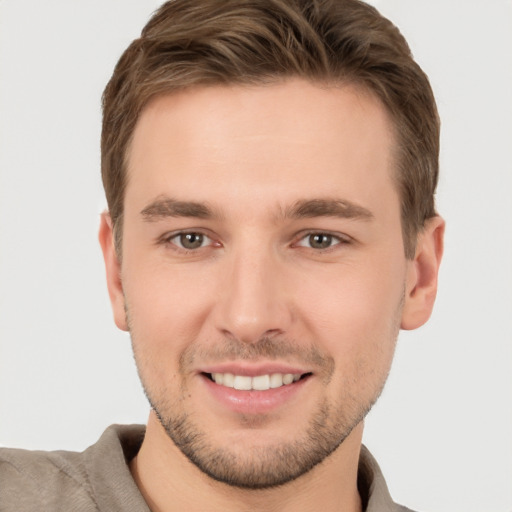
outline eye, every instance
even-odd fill
[[[318,233],[311,233],[301,239],[296,245],[302,247],[307,247],[318,250],[327,249],[342,243],[346,243],[346,241],[337,236],[326,233],[316,232]]]
[[[185,233],[180,233],[168,238],[168,242],[170,242],[182,249],[189,250],[193,250],[210,245],[212,241],[209,237],[201,233],[193,232],[187,232]]]

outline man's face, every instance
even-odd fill
[[[299,476],[331,454],[361,421],[379,395],[388,374],[401,319],[408,268],[401,233],[399,197],[393,179],[393,132],[385,108],[374,98],[350,86],[331,89],[295,80],[267,86],[198,88],[153,100],[143,111],[130,148],[123,232],[121,281],[128,324],[120,301],[114,307],[119,326],[130,330],[139,373],[149,399],[167,433],[186,456],[211,477],[242,487],[262,487],[283,483]]]

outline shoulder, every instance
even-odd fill
[[[365,512],[415,512],[412,510],[394,502],[390,494],[385,480],[381,470],[377,462],[366,447],[362,444],[359,462],[358,475],[358,487],[363,503]]]
[[[0,449],[0,507],[2,511],[18,510],[27,511],[46,509],[57,510],[63,509],[69,501],[70,509],[82,512],[96,510],[86,472],[82,460],[81,454],[73,452],[58,451],[54,452],[32,451],[17,449]]]
[[[127,510],[148,511],[128,468],[128,462],[137,453],[144,435],[144,427],[136,425],[130,426],[113,425],[107,429],[98,441],[83,452],[59,451],[50,452],[0,448],[0,511],[5,512],[38,512],[42,510],[84,512],[96,512],[100,510],[119,511]]]
[[[416,512],[411,509],[401,505],[397,504],[395,504],[396,510],[396,512]]]

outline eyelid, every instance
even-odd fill
[[[168,245],[173,245],[176,250],[187,251],[192,251],[194,250],[182,247],[172,240],[182,235],[191,234],[200,234],[210,242],[199,248],[203,248],[215,245],[219,247],[222,245],[219,241],[215,240],[211,233],[207,230],[196,228],[188,228],[165,233],[158,238],[156,242],[157,244]],[[308,247],[299,243],[303,241],[312,235],[324,235],[329,236],[336,240],[336,243],[325,249],[312,249],[316,252],[327,251],[339,245],[349,244],[354,240],[349,236],[343,233],[328,231],[330,230],[313,229],[302,231],[295,236],[291,245],[297,247]]]
[[[323,235],[330,236],[338,242],[327,248],[323,249],[314,249],[316,252],[327,251],[339,245],[347,244],[352,242],[354,240],[349,236],[338,232],[334,232],[327,230],[312,229],[300,232],[295,238],[295,240],[292,245],[295,246],[304,247],[308,247],[304,245],[300,245],[300,241],[301,242],[305,240],[312,235]]]
[[[188,249],[177,244],[174,240],[182,235],[191,234],[196,234],[201,235],[205,238],[209,240],[209,243],[196,249],[195,250],[211,246],[217,243],[220,247],[220,243],[215,241],[212,235],[207,233],[207,231],[203,229],[198,229],[190,228],[188,229],[183,229],[165,233],[159,237],[156,242],[158,244],[168,245],[172,245],[177,250],[185,251],[189,252],[194,250],[190,249]]]

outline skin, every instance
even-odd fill
[[[107,212],[102,217],[100,235],[115,321],[119,328],[130,331],[139,374],[152,405],[145,441],[130,468],[152,511],[195,510],[361,510],[356,483],[364,416],[381,392],[389,371],[399,328],[414,329],[429,318],[436,294],[444,224],[438,216],[428,221],[419,237],[414,260],[404,257],[398,192],[393,182],[393,129],[385,108],[374,97],[351,86],[329,88],[297,79],[260,87],[221,86],[193,89],[154,99],[142,112],[129,150],[121,265],[114,249],[111,223]],[[212,385],[203,374],[206,367],[225,364],[251,369],[280,364],[309,374],[283,401],[265,410],[255,398],[254,410],[231,409],[211,392]],[[177,417],[201,440],[194,464],[175,430]],[[183,231],[204,236],[199,248],[183,249]],[[261,489],[243,488],[241,481],[270,469],[270,475],[258,482]],[[301,459],[314,452],[316,466],[304,469],[290,457],[296,451]],[[241,479],[235,486],[222,482],[227,468]],[[282,475],[281,486],[269,487],[271,475]],[[321,441],[308,439],[310,432],[318,432]],[[212,461],[225,454],[217,468]]]

